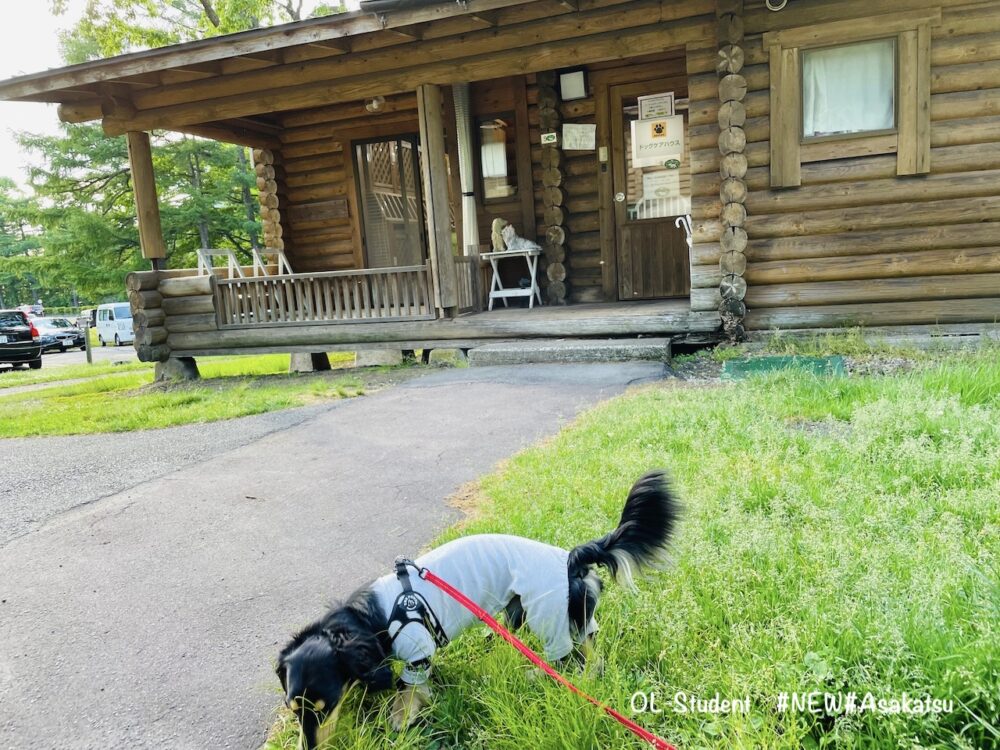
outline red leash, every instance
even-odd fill
[[[464,606],[495,632],[551,677],[605,712],[658,750],[677,750],[674,746],[638,725],[612,708],[601,703],[575,686],[499,623],[487,612],[461,592],[425,568],[419,568],[419,576],[436,586]]]

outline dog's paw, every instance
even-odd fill
[[[429,687],[425,684],[406,687],[396,694],[390,714],[390,723],[395,731],[402,731],[411,725],[420,711],[430,704],[431,693]]]

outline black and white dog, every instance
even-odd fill
[[[470,612],[415,574],[417,568],[428,568],[491,613],[504,609],[513,628],[526,624],[541,639],[547,659],[561,660],[575,650],[586,655],[596,628],[594,614],[603,585],[591,566],[605,566],[618,580],[633,588],[632,571],[661,563],[679,512],[662,471],[651,472],[640,478],[629,492],[618,527],[613,532],[568,551],[521,537],[501,535],[474,535],[450,542],[409,563],[397,561],[396,571],[355,592],[346,602],[297,634],[279,653],[277,673],[285,693],[286,704],[298,715],[306,748],[317,747],[319,729],[339,703],[346,688],[356,680],[374,691],[399,686],[392,712],[392,723],[399,729],[429,700],[428,682],[430,659],[435,650],[477,621]],[[403,661],[404,667],[397,681],[388,660]]]

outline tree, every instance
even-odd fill
[[[71,64],[132,51],[151,48],[303,19],[303,0],[171,0],[167,3],[156,0],[88,0],[82,20],[71,31],[62,35],[61,40],[64,57]],[[315,17],[345,11],[344,3],[330,4],[324,3],[317,6],[310,15]],[[58,15],[66,11],[66,0],[53,0],[53,12]]]
[[[127,271],[149,268],[140,251],[125,139],[106,137],[98,125],[64,125],[61,137],[18,134],[22,147],[38,151],[45,165],[31,170],[30,179],[36,198],[27,199],[13,194],[13,183],[0,182],[0,292],[7,300],[43,297],[50,306],[68,304],[77,294],[92,303],[122,297],[122,278]],[[188,136],[152,133],[153,154],[162,223],[170,267],[193,267],[198,247],[233,248],[249,262],[249,249],[255,246],[260,233],[255,177],[244,148]],[[73,64],[134,51],[302,19],[304,0],[88,0],[82,19],[60,38],[64,61]],[[324,4],[313,9],[313,16],[343,11],[345,6]],[[53,14],[66,11],[66,0],[50,0]]]

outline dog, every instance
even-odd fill
[[[593,567],[605,567],[618,581],[634,590],[633,574],[642,568],[657,567],[662,563],[680,511],[662,470],[643,475],[630,490],[618,525],[611,533],[569,550],[520,537],[495,534],[467,536],[442,545],[411,563],[399,558],[395,570],[352,594],[346,601],[295,635],[279,654],[276,670],[288,707],[297,715],[306,749],[313,750],[321,740],[319,729],[336,710],[347,688],[356,681],[372,691],[399,687],[391,713],[392,725],[399,731],[431,699],[428,684],[431,658],[436,650],[478,621],[474,615],[414,573],[426,567],[491,612],[504,611],[513,630],[526,624],[544,645],[546,658],[559,662],[573,654],[586,659],[597,625],[594,616],[603,586]],[[396,680],[390,660],[403,661],[402,675]]]

